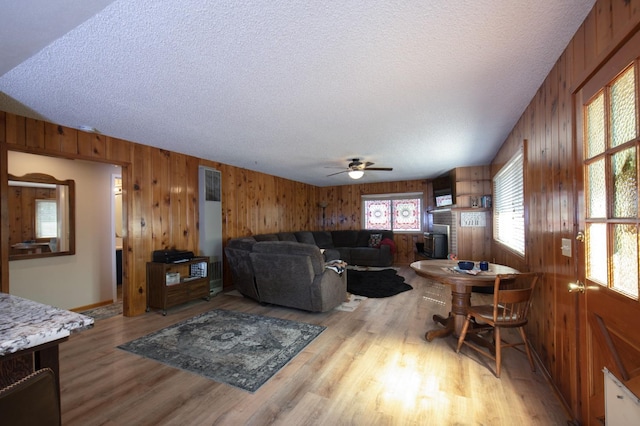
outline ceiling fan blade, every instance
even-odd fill
[[[327,175],[327,177],[347,172],[356,171],[392,171],[394,168],[376,167],[370,167],[375,164],[372,162],[368,162],[362,163],[358,158],[354,158],[348,165],[348,168],[345,170]],[[324,167],[327,168],[332,168],[330,167]]]

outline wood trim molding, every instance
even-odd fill
[[[638,14],[636,20],[630,22],[622,29],[618,31],[618,35],[613,38],[608,48],[595,58],[594,63],[589,69],[578,75],[574,83],[570,89],[570,93],[575,93],[580,90],[603,68],[610,62],[611,58],[615,56],[621,49],[640,32],[640,14]]]
[[[595,314],[589,316],[589,323],[593,330],[593,334],[596,338],[597,342],[604,352],[604,356],[610,369],[615,370],[616,375],[626,381],[630,380],[630,375],[626,369],[612,339],[604,321],[599,315]]]
[[[0,198],[0,292],[9,293],[9,270],[8,266],[9,250],[8,235],[9,231],[8,214],[8,198],[2,195]],[[8,194],[8,152],[6,143],[0,141],[0,194]]]

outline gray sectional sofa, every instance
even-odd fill
[[[345,300],[346,290],[346,271],[340,274],[325,265],[327,261],[339,259],[350,265],[367,266],[391,266],[393,262],[394,248],[392,231],[382,231],[362,230],[360,231],[306,231],[263,234],[230,240],[225,247],[225,253],[235,288],[242,294],[259,302],[280,305],[315,312],[326,312],[341,304]]]
[[[325,250],[327,261],[338,258],[350,265],[365,266],[390,266],[394,263],[392,245],[382,244],[377,247],[370,247],[370,240],[372,235],[380,235],[380,242],[385,239],[393,241],[393,231],[383,230],[340,230],[336,231],[310,231],[284,232],[268,234],[260,234],[252,237],[257,241],[286,241],[310,244]]]

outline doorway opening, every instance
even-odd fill
[[[115,264],[112,268],[114,273],[113,286],[113,298],[114,302],[122,302],[122,278],[123,274],[122,263],[123,237],[124,233],[123,224],[123,209],[122,182],[121,169],[118,173],[113,173],[111,177],[112,182],[111,187],[113,188],[112,205],[112,219],[111,223],[114,246],[112,252],[115,252]]]

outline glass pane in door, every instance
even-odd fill
[[[611,87],[611,130],[612,146],[618,146],[636,137],[636,122],[635,81],[635,74],[634,69],[632,66],[620,76]]]
[[[606,208],[606,190],[605,167],[604,158],[588,165],[588,179],[587,183],[588,205],[588,218],[605,218],[607,213]]]
[[[605,128],[604,105],[604,93],[600,92],[598,96],[586,107],[586,138],[587,158],[590,158],[605,151]]]
[[[587,251],[586,255],[587,261],[587,278],[606,286],[608,281],[607,276],[607,226],[603,223],[593,223],[587,225],[587,243],[586,247]]]
[[[611,160],[613,184],[613,216],[617,218],[635,218],[637,214],[637,194],[638,190],[637,185],[637,167],[636,150],[634,147],[624,150],[612,155]]]
[[[612,281],[611,288],[634,298],[638,298],[638,230],[635,225],[620,224],[614,225],[612,265]]]

